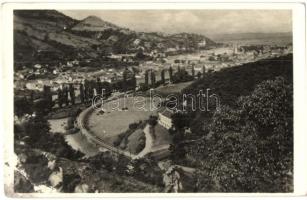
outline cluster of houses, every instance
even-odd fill
[[[292,45],[277,46],[271,45],[239,45],[236,44],[208,50],[200,52],[195,58],[192,56],[187,57],[179,55],[178,58],[174,59],[167,57],[167,52],[175,52],[182,49],[184,47],[169,48],[165,50],[165,52],[158,50],[152,50],[148,55],[157,59],[163,59],[167,62],[164,63],[152,61],[146,61],[138,65],[140,73],[136,74],[136,78],[142,78],[146,69],[151,69],[157,71],[173,66],[177,66],[184,67],[188,69],[192,66],[196,72],[201,71],[203,66],[206,65],[206,71],[210,70],[217,71],[223,68],[241,64],[261,59],[292,53]],[[122,79],[123,71],[112,68],[108,69],[102,69],[97,72],[75,72],[75,67],[80,65],[80,61],[75,59],[55,65],[49,64],[41,64],[37,63],[30,67],[28,66],[23,66],[21,70],[16,70],[15,75],[15,79],[16,85],[26,81],[25,88],[32,90],[42,90],[44,85],[49,85],[53,88],[58,88],[60,84],[67,83],[79,83],[86,78],[98,77],[103,81],[112,83]],[[110,58],[123,62],[134,62],[135,54],[111,54]],[[198,45],[206,45],[205,41]],[[135,41],[136,46],[140,41]],[[86,59],[81,62],[88,62]],[[53,79],[49,77],[53,75]]]

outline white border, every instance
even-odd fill
[[[199,2],[193,3],[181,2],[177,1],[146,3],[135,2],[133,3],[124,2],[110,3],[59,3],[6,3],[2,5],[2,24],[1,31],[3,41],[2,51],[1,55],[3,56],[1,80],[1,88],[4,95],[1,99],[2,114],[4,123],[1,127],[5,142],[5,152],[4,157],[7,162],[13,154],[13,74],[13,20],[12,9],[58,9],[62,10],[75,9],[123,9],[127,10],[148,9],[220,9],[292,9],[293,23],[294,81],[294,175],[294,193],[234,193],[187,193],[173,194],[127,193],[123,194],[115,193],[85,194],[40,194],[36,193],[23,195],[23,197],[90,197],[197,197],[204,196],[208,197],[217,196],[221,197],[232,196],[239,196],[243,197],[252,196],[273,196],[277,197],[286,196],[302,196],[307,194],[307,178],[306,145],[304,144],[307,139],[305,135],[307,131],[304,121],[304,113],[307,113],[307,108],[305,103],[307,99],[307,85],[303,75],[306,75],[306,64],[305,60],[306,50],[306,31],[306,17],[305,13],[306,9],[304,3],[285,2],[279,3],[221,3],[203,3]],[[9,173],[5,172],[6,178]]]

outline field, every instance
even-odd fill
[[[157,93],[163,96],[167,96],[167,95],[180,93],[183,89],[187,87],[193,83],[193,81],[188,81],[190,82],[185,82],[174,84],[170,84],[163,86],[161,86],[155,89],[155,93]]]
[[[65,134],[66,132],[65,127],[67,126],[67,122],[68,118],[62,118],[60,119],[49,119],[48,121],[50,125],[50,132],[56,133],[60,133]]]
[[[94,110],[89,117],[87,121],[87,128],[89,129],[96,135],[106,142],[112,145],[116,139],[119,134],[124,132],[129,128],[129,124],[136,122],[142,121],[148,119],[150,115],[155,114],[155,111],[150,111],[149,98],[143,99],[142,103],[140,103],[140,98],[136,99],[133,97],[123,98],[125,97],[105,103],[103,107],[104,111],[105,112],[101,112],[101,109]],[[138,109],[144,104],[144,109]]]

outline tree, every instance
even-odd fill
[[[136,88],[136,79],[135,74],[136,73],[132,72],[126,68],[123,73],[123,78],[122,87],[124,91],[131,90]]]
[[[89,81],[88,92],[89,101],[93,101],[92,100],[94,96],[95,81],[94,80],[90,80],[92,81]]]
[[[161,74],[161,83],[164,84],[165,82],[165,71],[166,70],[162,69]]]
[[[36,114],[38,116],[43,117],[49,113],[50,111],[50,107],[48,103],[49,103],[45,98],[41,98],[37,100],[33,103],[33,110]]]
[[[136,75],[134,72],[133,75],[131,79],[131,86],[135,91],[135,89],[137,85]]]
[[[101,168],[108,170],[108,171],[112,171],[114,166],[113,167],[114,160],[113,160],[111,155],[106,152],[102,152],[98,154],[89,158],[88,157],[88,162],[94,167],[98,170],[103,169]]]
[[[169,69],[169,77],[171,83],[173,80],[173,70],[171,66]]]
[[[151,86],[154,87],[155,87],[156,82],[156,78],[155,73],[154,71],[151,71]]]
[[[156,137],[155,130],[155,126],[156,126],[158,122],[156,121],[158,120],[157,116],[155,116],[151,115],[149,118],[148,123],[150,126],[150,130],[153,135],[154,139]]]
[[[195,72],[194,65],[192,65],[192,74],[193,80],[195,77]]]
[[[74,174],[64,173],[63,176],[63,187],[62,191],[65,193],[71,193],[75,192],[75,189],[78,184],[80,184],[81,180],[81,178],[78,174]]]
[[[248,121],[253,121],[256,129],[258,133],[265,134],[264,136],[270,136],[273,134],[287,133],[290,135],[283,135],[289,139],[290,144],[292,139],[292,133],[293,125],[292,121],[293,115],[293,91],[292,84],[288,84],[285,79],[281,77],[277,77],[275,80],[271,80],[265,81],[257,86],[252,95],[247,96],[239,99],[239,103],[242,104],[244,114],[245,114]]]
[[[202,69],[203,73],[203,78],[205,78],[206,73],[206,69],[205,64]]]
[[[127,67],[126,67],[123,73],[123,80],[125,84],[127,81],[129,71],[128,71]]]
[[[139,49],[135,56],[136,59],[139,60],[143,60],[146,58],[146,54],[145,56],[142,49]]]
[[[149,84],[148,85],[149,81],[149,73],[147,69],[145,72],[145,86],[148,86]]]
[[[111,96],[112,92],[112,85],[108,82],[105,81],[101,83],[101,86],[103,90],[103,97],[105,98],[109,98],[107,97]]]
[[[85,99],[85,95],[84,97],[85,93],[84,90],[84,86],[81,82],[79,86],[80,94],[80,99],[81,103],[84,103]]]
[[[22,98],[14,98],[14,111],[15,115],[17,115],[19,117],[23,116],[25,114],[32,114],[33,110],[32,105],[33,107],[33,103],[30,101],[26,99],[28,98],[24,97]]]
[[[30,145],[34,146],[43,136],[44,139],[44,137],[49,131],[50,130],[48,122],[45,118],[40,116],[36,116],[29,119],[29,120],[27,123],[26,122],[24,127],[25,131],[24,135],[28,136],[27,143]]]
[[[76,104],[75,103],[75,94],[74,87],[72,83],[70,83],[69,86],[69,93],[72,105]]]
[[[172,78],[172,82],[175,83],[184,82],[193,80],[193,77],[190,75],[188,73],[185,69],[181,69],[175,73]]]
[[[188,126],[189,126],[189,118],[187,114],[181,112],[177,112],[175,113],[171,116],[173,125],[175,129],[180,130]]]
[[[200,79],[201,79],[201,72],[198,72],[197,74],[197,78]]]
[[[153,127],[157,125],[157,120],[158,120],[157,116],[150,115],[152,116],[149,117],[148,124]]]
[[[170,129],[169,132],[172,136],[173,134],[173,141],[169,148],[170,152],[170,157],[173,162],[173,163],[180,164],[184,161],[186,154],[186,148],[184,143],[183,142],[185,139],[184,132],[182,129],[174,131],[175,130]]]
[[[68,90],[67,86],[64,86],[63,91],[63,98],[65,106],[68,106],[69,104],[68,94]]]
[[[147,85],[144,83],[140,83],[139,87],[140,85],[140,91],[145,91],[149,89],[148,85]]]
[[[49,109],[47,110],[51,110],[53,106],[52,97],[51,89],[50,86],[48,86],[44,85],[43,88],[43,92],[44,98],[46,105],[46,107]]]
[[[135,159],[129,162],[132,167],[131,175],[136,178],[145,182],[160,186],[163,186],[163,175],[161,170],[157,165],[156,161],[153,159],[147,157],[146,159],[144,158]]]
[[[202,148],[202,151],[191,153],[199,160],[206,160],[206,164],[200,166],[201,173],[198,174],[198,187],[199,191],[229,192],[287,192],[293,191],[293,86],[283,78],[277,77],[276,79],[263,82],[256,86],[255,90],[249,95],[241,98],[237,101],[237,109],[230,108],[229,106],[222,106],[220,111],[215,112],[210,127],[210,133],[207,140],[200,142],[198,150]]]
[[[170,145],[171,157],[172,161],[179,164],[178,161],[184,161],[184,159],[186,155],[186,148],[184,142],[185,139],[184,128],[188,126],[189,124],[189,120],[187,115],[183,113],[179,112],[175,113],[171,116],[174,129],[170,129],[169,131],[172,136],[173,134],[173,142],[171,146]]]
[[[84,81],[84,101],[87,102],[88,102],[89,98],[89,82],[86,78]]]
[[[97,95],[101,95],[102,93],[102,86],[100,78],[98,77],[96,81],[96,89]]]
[[[57,97],[58,101],[58,104],[59,108],[62,108],[63,102],[63,92],[61,88],[58,88],[57,93],[58,99]]]

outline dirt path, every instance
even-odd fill
[[[144,156],[152,151],[153,142],[153,138],[151,133],[150,130],[150,125],[147,124],[143,131],[145,134],[145,136],[146,140],[144,149],[137,155],[136,155],[134,159],[136,159],[144,157]]]
[[[145,134],[146,141],[144,149],[137,155],[136,155],[134,159],[138,158],[142,158],[143,157],[147,154],[153,152],[151,153],[166,151],[168,151],[170,144],[159,145],[157,146],[154,145],[155,139],[153,137],[152,128],[151,130],[150,125],[147,124],[143,131]],[[168,152],[164,152],[166,153]]]

